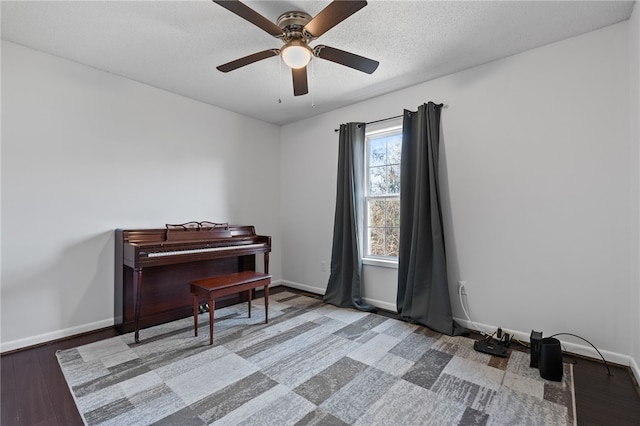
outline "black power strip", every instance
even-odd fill
[[[496,356],[501,357],[507,357],[507,347],[503,343],[499,342],[495,343],[490,341],[475,341],[474,344],[474,350]]]

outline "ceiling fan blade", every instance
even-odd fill
[[[327,31],[353,14],[362,8],[367,5],[367,1],[335,0],[317,14],[312,20],[305,25],[304,30],[316,39]]]
[[[213,0],[213,2],[223,7],[233,13],[250,22],[275,37],[279,37],[283,35],[282,29],[272,22],[243,3],[237,0]]]
[[[253,63],[273,56],[277,56],[280,52],[279,49],[271,49],[252,54],[224,64],[217,67],[218,70],[225,73],[242,67]]]
[[[293,80],[294,96],[298,96],[308,94],[307,74],[307,70],[305,66],[301,68],[292,68],[292,76]]]
[[[371,74],[377,69],[379,62],[371,59],[348,52],[327,46],[319,45],[313,48],[314,56],[340,64],[366,73]]]

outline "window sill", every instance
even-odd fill
[[[363,258],[362,263],[363,261],[363,265],[376,266],[378,267],[393,268],[397,269],[398,265],[398,264],[397,260],[391,260],[372,258]]]

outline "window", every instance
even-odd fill
[[[365,204],[366,223],[365,230],[365,257],[392,260],[397,260],[399,245],[400,196],[400,168],[402,137],[402,127],[397,124],[391,127],[386,122],[386,128],[367,131],[365,145]]]

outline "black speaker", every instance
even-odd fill
[[[539,371],[542,378],[553,381],[561,381],[563,375],[562,354],[560,342],[558,339],[552,338],[544,338],[540,341],[539,362]]]

